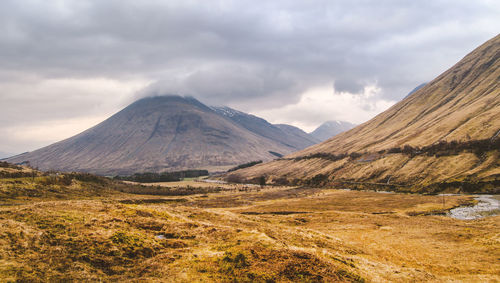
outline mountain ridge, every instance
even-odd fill
[[[306,183],[318,176],[315,180],[322,184],[343,183],[365,183],[390,184],[396,187],[382,187],[385,189],[423,191],[441,190],[449,184],[457,183],[446,189],[459,191],[480,181],[484,185],[477,185],[475,191],[489,191],[494,190],[496,182],[500,182],[500,154],[493,137],[500,129],[500,90],[499,86],[500,70],[500,35],[497,36],[478,47],[449,69],[398,103],[369,121],[324,142],[287,156],[284,159],[233,172],[242,179],[249,180],[265,175],[269,182],[287,182]],[[418,152],[423,148],[441,148],[435,153],[426,153]],[[466,148],[473,144],[484,148]]]
[[[291,147],[297,150],[313,145],[319,141],[296,127],[288,125],[284,126],[275,125],[268,122],[264,119],[251,114],[248,114],[231,108],[226,106],[221,107],[210,107],[216,112],[248,130],[262,136],[283,144],[288,147]]]

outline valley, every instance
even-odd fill
[[[79,282],[284,283],[349,282],[364,283],[397,282],[500,282],[500,33],[500,1],[200,1],[157,0],[149,1],[41,1],[9,0],[0,3],[0,282]]]
[[[300,186],[253,186],[238,184],[224,184],[190,181],[142,185],[121,182],[84,174],[62,174],[55,176],[37,172],[35,177],[22,176],[0,179],[2,200],[0,210],[0,277],[1,281],[124,281],[137,280],[156,281],[165,278],[178,282],[231,281],[248,282],[324,282],[439,281],[492,282],[500,280],[499,215],[475,220],[456,220],[444,214],[452,208],[475,203],[473,197],[466,195],[447,196],[356,191]],[[151,189],[161,192],[152,195]]]

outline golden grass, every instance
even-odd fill
[[[478,158],[475,154],[466,152],[456,155],[436,157],[423,155],[411,157],[400,153],[392,154],[386,154],[368,162],[348,161],[349,157],[333,162],[319,158],[306,159],[298,161],[286,160],[279,160],[229,173],[223,178],[228,179],[233,175],[238,175],[242,181],[251,180],[260,176],[266,176],[267,182],[273,183],[283,178],[292,183],[297,180],[302,182],[319,174],[329,175],[329,184],[333,184],[337,181],[350,181],[376,183],[387,183],[390,177],[390,184],[401,185],[411,191],[419,191],[424,187],[428,185],[467,179],[471,181],[489,181],[498,179],[500,165],[499,150],[492,150],[485,153],[482,158]],[[454,193],[460,191],[460,185],[444,191]],[[486,189],[478,185],[476,192],[485,192]]]
[[[218,188],[222,190],[249,190],[256,189],[258,186],[251,184],[246,184],[224,183],[215,183],[207,182],[200,180],[185,180],[187,181],[169,182],[142,183],[133,182],[129,181],[125,181],[125,183],[134,184],[139,184],[145,186],[158,186],[170,188],[184,188],[188,187],[199,188],[210,188],[214,189]]]
[[[324,282],[341,281],[362,282],[401,281],[500,281],[500,241],[499,216],[473,221],[461,221],[437,215],[450,208],[472,200],[467,196],[449,196],[445,198],[434,196],[286,187],[268,187],[251,191],[228,189],[217,193],[167,197],[129,194],[107,191],[97,198],[89,196],[91,184],[83,182],[66,189],[66,198],[61,200],[51,197],[23,197],[24,202],[0,207],[0,281],[123,281],[232,282]],[[23,180],[25,186],[29,185],[28,180]]]

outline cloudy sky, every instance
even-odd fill
[[[480,44],[498,34],[500,27],[500,2],[496,0],[472,1],[451,0],[337,1],[165,1],[100,0],[74,1],[56,0],[2,0],[0,4],[0,141],[0,154],[29,151],[73,135],[100,122],[141,96],[160,94],[192,95],[208,105],[226,105],[261,116],[273,123],[289,123],[310,131],[324,121],[335,119],[358,123],[365,121],[394,104],[420,83],[429,81],[447,69]]]

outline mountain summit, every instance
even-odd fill
[[[82,171],[108,175],[115,174],[128,174],[147,171],[165,171],[189,169],[206,169],[210,171],[223,170],[236,165],[257,160],[272,160],[277,155],[288,154],[312,145],[312,141],[288,136],[278,128],[257,117],[233,110],[241,119],[236,122],[233,116],[218,109],[213,109],[190,97],[170,96],[158,96],[138,100],[98,125],[70,138],[35,151],[9,158],[9,162],[29,161],[43,170],[53,169],[69,171]]]
[[[379,184],[385,189],[436,191],[445,189],[463,191],[491,191],[500,184],[500,34],[473,51],[451,68],[386,111],[365,123],[324,142],[288,156],[284,159],[234,172],[242,179],[251,179],[266,175],[269,182],[309,182],[353,184]]]
[[[348,122],[335,120],[336,121],[329,121],[325,122],[322,124],[312,132],[309,134],[311,135],[317,139],[321,141],[324,141],[336,135],[351,129],[357,125]]]

